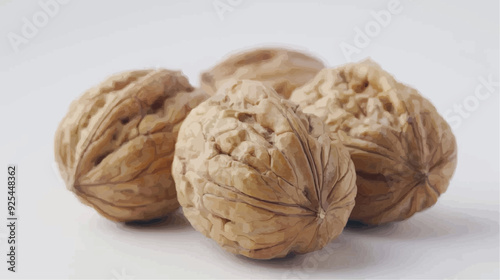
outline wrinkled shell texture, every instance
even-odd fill
[[[286,256],[289,252],[304,253],[320,249],[341,233],[352,209],[356,192],[354,167],[347,150],[336,139],[332,138],[325,125],[315,116],[302,113],[298,106],[278,96],[276,92],[260,82],[245,80],[229,85],[193,110],[187,117],[180,130],[173,166],[173,174],[176,184],[179,201],[187,218],[196,229],[217,242],[228,251],[259,259],[268,259]]]
[[[277,93],[286,98],[288,98],[294,89],[304,84],[313,78],[324,66],[323,62],[306,54],[296,51],[278,48],[252,50],[232,55],[225,60],[201,75],[201,86],[209,95],[214,95],[219,88],[230,79],[241,79],[258,80],[274,88]]]
[[[455,138],[448,125],[429,101],[421,96],[416,90],[398,82],[378,65],[369,60],[353,63],[337,68],[323,70],[309,83],[298,89],[291,95],[291,100],[301,105],[304,111],[315,114],[325,121],[332,131],[337,132],[342,142],[349,150],[356,169],[358,192],[355,206],[350,218],[369,224],[379,224],[407,219],[417,212],[432,206],[447,188],[456,166],[457,158],[457,148]]]
[[[69,111],[60,124],[55,137],[55,157],[62,175],[68,188],[75,193],[82,202],[93,207],[102,215],[112,220],[121,221],[149,220],[163,216],[179,207],[175,187],[170,171],[177,134],[183,120],[192,108],[206,99],[208,95],[191,87],[186,78],[178,72],[160,69],[125,72],[112,76],[97,86],[89,90],[71,104]]]

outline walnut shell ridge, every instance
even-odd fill
[[[355,205],[350,218],[368,224],[380,224],[407,219],[417,212],[421,211],[435,204],[440,196],[447,188],[457,163],[457,149],[455,137],[446,121],[439,115],[434,106],[414,89],[398,82],[377,64],[369,59],[358,63],[351,63],[338,68],[322,70],[312,81],[294,91],[290,99],[299,104],[305,112],[317,115],[328,125],[333,132],[337,132],[341,141],[348,149],[356,168],[358,192]]]
[[[304,84],[313,78],[319,71],[325,67],[323,63],[318,59],[301,52],[282,48],[259,48],[238,53],[230,56],[212,68],[208,70],[201,75],[201,87],[210,95],[216,94],[217,89],[221,87],[224,83],[233,79],[247,79],[260,81],[274,88],[274,90],[282,96],[288,98],[294,89]]]
[[[123,72],[110,77],[97,86],[87,91],[71,104],[68,112],[61,122],[55,134],[55,158],[62,176],[68,188],[84,203],[91,206],[106,218],[116,221],[124,221],[149,220],[164,216],[178,208],[174,183],[170,173],[177,133],[182,122],[189,111],[208,97],[205,93],[192,87],[181,73],[162,69]]]
[[[176,147],[172,171],[178,194],[178,198],[186,217],[195,229],[213,239],[227,251],[258,259],[268,259],[286,256],[289,252],[304,253],[320,249],[342,232],[353,206],[356,191],[354,166],[346,149],[328,131],[324,124],[315,116],[302,113],[297,105],[283,99],[271,88],[257,81],[244,80],[228,84],[192,111],[181,126]]]

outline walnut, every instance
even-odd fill
[[[293,92],[290,99],[303,107],[304,112],[315,114],[325,121],[333,132],[337,132],[344,145],[348,148],[356,168],[358,192],[355,207],[350,218],[368,224],[379,224],[407,219],[417,212],[425,209],[435,204],[439,196],[446,190],[456,166],[457,158],[457,150],[455,138],[446,122],[437,112],[434,106],[414,89],[398,82],[378,65],[369,60],[363,62],[350,64],[334,69],[324,69],[310,82]]]
[[[177,134],[182,121],[191,109],[209,97],[204,93],[190,86],[186,78],[179,72],[158,69],[126,72],[112,76],[97,86],[89,90],[72,103],[67,114],[60,124],[55,136],[55,157],[62,176],[68,188],[75,193],[82,202],[93,207],[106,218],[116,221],[148,220],[160,217],[178,208],[174,183],[170,171]]]
[[[320,249],[341,233],[352,209],[356,192],[354,167],[347,151],[336,139],[331,137],[325,125],[315,116],[302,113],[297,105],[280,98],[273,89],[257,81],[244,80],[229,84],[220,89],[219,93],[201,104],[188,115],[179,132],[172,169],[180,203],[187,218],[196,230],[213,239],[228,251],[257,259],[267,259],[286,256],[289,252],[304,253]]]
[[[201,86],[209,95],[214,95],[219,87],[231,79],[248,79],[261,81],[272,87],[283,97],[288,98],[294,89],[302,85],[312,79],[320,70],[324,68],[324,64],[318,59],[297,51],[278,48],[262,48],[235,54],[229,57],[211,69],[201,75]]]

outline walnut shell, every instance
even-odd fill
[[[61,122],[55,136],[55,157],[62,176],[68,188],[76,194],[80,201],[94,208],[105,217],[115,221],[123,221],[148,220],[160,217],[178,208],[174,183],[171,177],[171,166],[176,138],[180,125],[189,111],[209,96],[190,86],[187,79],[179,72],[160,69],[125,72],[112,76],[97,86],[89,90],[72,103],[67,114]]]
[[[304,112],[315,114],[325,121],[333,132],[337,132],[342,142],[348,149],[356,168],[358,192],[355,207],[350,218],[368,224],[379,224],[407,219],[417,212],[425,209],[435,204],[439,196],[446,190],[457,163],[457,150],[455,138],[448,124],[437,112],[434,106],[414,89],[398,82],[377,64],[370,60],[349,64],[338,68],[323,70],[310,82],[295,91],[290,99],[303,107]]]
[[[226,82],[231,79],[247,79],[260,81],[274,88],[274,90],[282,96],[288,98],[294,89],[304,84],[313,78],[320,70],[324,68],[324,64],[318,59],[297,51],[279,48],[261,48],[234,54],[201,75],[201,87],[210,95],[214,95],[218,89]]]
[[[297,105],[280,98],[275,91],[259,82],[246,80],[229,85],[191,111],[180,129],[172,169],[180,203],[187,218],[196,230],[211,238],[228,251],[257,259],[267,259],[286,256],[289,252],[304,253],[320,249],[342,232],[353,206],[356,192],[354,167],[347,151],[339,142],[332,138],[324,124],[315,116],[302,113]]]

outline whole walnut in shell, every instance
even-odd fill
[[[320,249],[341,233],[352,209],[356,192],[354,167],[346,149],[331,136],[324,124],[315,116],[302,113],[297,105],[280,98],[275,91],[259,82],[247,80],[229,84],[216,95],[201,104],[190,113],[180,128],[172,170],[180,203],[187,218],[196,230],[211,238],[228,251],[257,259],[267,259],[286,256],[289,252],[304,253]]]
[[[313,78],[320,70],[324,68],[324,64],[320,60],[303,53],[297,51],[279,48],[262,48],[260,49],[250,50],[232,55],[211,69],[201,75],[201,86],[208,94],[214,95],[218,89],[226,82],[232,79],[247,79],[260,81],[274,88],[274,90],[282,96],[288,98],[294,89],[304,84]]]
[[[84,203],[91,206],[108,219],[119,221],[149,220],[163,216],[178,208],[174,183],[171,174],[171,166],[176,138],[180,125],[190,110],[206,99],[208,95],[190,86],[187,79],[179,72],[159,69],[124,72],[112,76],[97,86],[89,90],[72,103],[67,114],[60,124],[55,136],[55,157],[66,185]]]
[[[355,206],[350,218],[368,224],[379,224],[407,219],[417,212],[425,209],[435,204],[439,196],[446,190],[456,166],[457,158],[457,150],[455,138],[448,124],[437,112],[434,106],[414,89],[398,82],[378,65],[369,60],[358,63],[348,64],[339,68],[323,70],[310,82],[295,91],[290,99],[303,107],[304,112],[315,114],[325,121],[333,132],[337,132],[342,142],[349,150],[356,169],[358,192]]]

